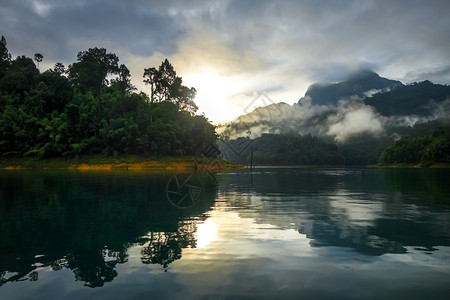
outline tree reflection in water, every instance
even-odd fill
[[[177,232],[152,232],[144,239],[149,241],[145,242],[145,246],[141,251],[141,261],[145,264],[160,264],[166,269],[170,263],[181,258],[182,250],[184,248],[196,248],[196,242],[195,235],[196,227],[195,222],[191,221],[179,226],[179,227]]]
[[[203,186],[203,191],[199,204],[191,208],[182,210],[172,206],[165,198],[166,182],[171,175],[120,173],[95,173],[26,171],[8,172],[0,171],[0,286],[10,282],[39,280],[39,270],[50,268],[54,271],[69,269],[73,271],[76,280],[84,282],[87,287],[100,287],[118,276],[116,265],[128,262],[128,249],[138,244],[144,245],[141,261],[145,264],[159,264],[165,268],[174,261],[181,258],[183,248],[196,246],[195,236],[196,222],[206,219],[205,213],[213,206],[218,187],[208,180]]]
[[[115,269],[116,263],[121,263],[120,260],[106,260],[105,258],[107,250],[103,251],[96,250],[98,251],[88,251],[74,255],[67,255],[68,267],[74,271],[76,281],[84,281],[86,286],[93,287],[99,287],[103,286],[105,282],[111,282],[118,274]],[[118,256],[125,255],[123,254]]]

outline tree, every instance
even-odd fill
[[[171,100],[173,102],[177,105],[180,110],[184,110],[189,112],[189,113],[193,114],[197,111],[198,107],[193,100],[195,97],[197,92],[195,88],[189,88],[183,85],[182,84],[182,80],[180,77],[176,77],[175,82],[170,86],[170,90]]]
[[[0,78],[3,77],[3,76],[11,61],[11,55],[8,51],[7,47],[7,43],[5,38],[3,35],[0,40]]]
[[[43,55],[39,53],[35,53],[34,55],[34,59],[38,64],[38,70],[40,70],[39,67],[39,63],[42,62],[43,58]]]
[[[36,67],[32,59],[24,56],[19,56],[9,64],[8,69],[4,72],[3,76],[0,80],[0,91],[7,91],[11,93],[20,93],[29,92],[35,82],[35,78],[40,74]]]
[[[54,67],[53,71],[56,73],[60,75],[64,74],[66,72],[65,67],[61,62],[57,62]]]
[[[49,70],[44,72],[38,76],[39,85],[44,85],[48,91],[46,95],[42,95],[40,96],[44,103],[43,107],[46,112],[50,113],[54,110],[56,110],[60,113],[64,111],[66,104],[71,100],[73,92],[70,83],[66,77],[59,74],[59,73]]]
[[[86,51],[79,52],[77,56],[77,62],[69,66],[69,78],[84,92],[92,91],[99,102],[100,100],[101,92],[101,88],[108,83],[107,76],[110,74],[117,74],[119,71],[118,63],[119,59],[114,53],[107,53],[105,48],[90,48]]]
[[[122,63],[119,67],[118,74],[119,75],[117,79],[113,81],[119,86],[119,89],[122,95],[122,101],[125,97],[125,94],[132,91],[136,89],[131,83],[130,76],[131,78],[131,74],[128,68],[123,64]]]
[[[92,92],[97,101],[99,118],[102,110],[101,95],[101,91],[102,87],[108,84],[107,76],[110,74],[117,74],[119,71],[118,63],[119,59],[114,53],[107,53],[105,48],[90,48],[86,51],[79,52],[77,56],[77,62],[69,66],[69,78],[83,93]]]
[[[173,67],[166,58],[161,65],[158,70],[158,77],[156,87],[156,92],[160,102],[166,100],[171,100],[171,87],[175,82],[177,78],[176,73]]]
[[[159,77],[159,73],[157,69],[153,67],[149,68],[144,69],[144,76],[143,74],[145,84],[150,84],[151,88],[150,102],[153,103],[154,103],[154,96],[156,87],[156,83]]]
[[[150,98],[151,103],[155,102],[169,101],[175,103],[179,110],[184,110],[193,114],[198,108],[193,100],[196,96],[196,92],[195,88],[188,88],[182,84],[182,78],[177,76],[173,67],[167,59],[165,59],[158,69],[152,67],[145,69],[143,77],[144,77],[144,82],[151,85],[151,94]]]

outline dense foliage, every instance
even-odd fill
[[[446,100],[450,94],[450,86],[435,84],[429,81],[420,82],[398,87],[388,92],[384,92],[378,93],[365,100],[366,104],[373,106],[381,114],[386,116],[399,115],[409,115],[413,114],[418,115],[428,115],[433,110],[433,106]]]
[[[225,157],[232,160],[245,165],[249,164],[253,150],[253,163],[256,165],[340,165],[344,164],[344,160],[338,151],[336,144],[332,143],[328,143],[310,135],[303,135],[293,132],[283,134],[263,134],[262,136],[252,140],[243,138],[227,142],[226,145],[221,146],[221,150]]]
[[[130,72],[125,65],[119,65],[119,58],[113,53],[109,53],[103,48],[92,48],[78,53],[77,60],[66,69],[63,64],[57,63],[53,69],[41,73],[31,58],[22,55],[12,60],[7,48],[6,40],[3,36],[0,43],[0,156],[25,156],[52,157],[64,155],[102,154],[115,155],[123,153],[149,155],[179,155],[199,153],[207,145],[216,139],[215,129],[204,116],[193,115],[197,108],[193,100],[196,93],[194,88],[186,88],[167,59],[159,68],[145,69],[144,81],[151,84],[151,98],[143,93],[137,93],[130,82]],[[44,58],[38,52],[33,59],[39,64]],[[153,71],[150,81],[148,69]]]
[[[450,126],[449,128],[436,130],[432,136],[428,136],[413,138],[403,138],[384,150],[380,157],[380,163],[385,164],[407,163],[412,164],[448,163],[450,163]]]
[[[330,143],[326,143],[308,134],[303,136],[293,132],[281,135],[271,134],[264,134],[254,142],[254,163],[262,165],[273,163],[272,164],[286,165],[290,164],[295,165],[320,165],[343,164],[343,159],[339,153],[335,144]]]

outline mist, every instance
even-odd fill
[[[395,140],[401,137],[396,130],[403,128],[409,128],[419,124],[437,120],[447,121],[450,114],[450,99],[438,103],[430,100],[427,106],[428,115],[418,115],[414,114],[406,115],[383,116],[372,106],[366,104],[362,98],[355,95],[348,98],[341,98],[336,105],[313,105],[310,96],[302,97],[297,104],[289,105],[285,103],[279,103],[257,108],[248,114],[241,116],[226,127],[218,128],[220,134],[229,139],[234,139],[240,137],[256,138],[265,133],[279,134],[293,131],[303,135],[310,134],[329,139],[339,144],[345,143],[350,138],[363,135],[375,137],[385,137]]]

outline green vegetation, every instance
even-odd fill
[[[77,60],[66,69],[63,64],[57,63],[53,69],[41,73],[31,58],[23,56],[12,59],[7,47],[6,39],[2,37],[0,44],[0,156],[5,159],[18,158],[46,158],[65,157],[72,158],[98,154],[109,157],[116,157],[123,154],[151,157],[192,155],[200,153],[208,144],[216,140],[215,127],[203,116],[194,115],[197,108],[193,100],[197,90],[182,85],[182,78],[177,76],[173,67],[167,59],[157,68],[144,69],[144,82],[150,85],[151,96],[136,91],[130,82],[130,72],[125,65],[119,65],[119,57],[103,48],[92,48],[78,53]],[[36,52],[34,59],[38,64],[43,61],[44,56]]]
[[[384,150],[380,157],[379,162],[384,165],[401,164],[408,164],[425,166],[437,163],[450,164],[450,127],[446,128],[441,128],[435,131],[433,135],[414,138],[403,138]]]
[[[294,132],[283,134],[264,134],[260,137],[253,140],[242,138],[236,140],[228,141],[228,145],[222,145],[221,150],[225,157],[230,158],[238,163],[245,165],[250,163],[252,149],[253,151],[253,163],[256,165],[344,165],[344,160],[338,151],[336,144],[325,142],[309,134],[303,136]]]
[[[227,159],[245,165],[249,165],[251,160],[251,154],[253,150],[253,165],[335,165],[358,166],[374,165],[378,163],[379,166],[439,166],[444,167],[450,165],[450,127],[441,127],[432,134],[425,136],[406,137],[394,142],[390,138],[367,135],[360,135],[352,137],[341,144],[337,144],[332,141],[310,135],[303,135],[293,132],[285,134],[264,134],[260,137],[253,140],[246,138],[239,138],[220,145],[220,149]],[[428,132],[430,125],[420,125],[416,128],[410,128],[411,133],[415,130]]]
[[[254,163],[261,165],[269,164],[284,165],[326,165],[343,164],[343,157],[338,153],[336,145],[331,143],[326,143],[308,134],[303,136],[293,132],[281,135],[271,134],[264,134],[259,138],[255,140],[254,147]]]
[[[404,86],[400,86],[390,91],[378,93],[365,100],[366,104],[373,106],[381,114],[386,116],[399,115],[409,115],[413,114],[418,115],[428,115],[433,106],[446,100],[450,94],[450,86],[435,84],[429,81],[422,81],[424,82],[415,83]]]

